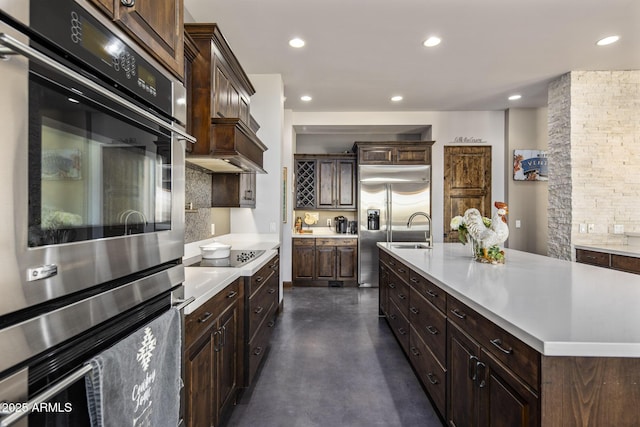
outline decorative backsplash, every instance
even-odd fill
[[[185,201],[187,205],[192,204],[189,209],[185,214],[185,243],[189,243],[206,239],[211,237],[211,175],[198,170],[187,167],[185,175]]]

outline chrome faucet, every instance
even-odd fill
[[[419,211],[412,214],[409,218],[407,224],[407,228],[411,228],[412,223],[415,217],[418,216],[423,216],[427,219],[428,225],[428,235],[426,230],[425,232],[425,240],[429,247],[432,247],[433,243],[432,232],[432,222],[431,218],[427,213]]]

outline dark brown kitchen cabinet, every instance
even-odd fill
[[[603,251],[588,250],[582,249],[576,249],[576,262],[594,265],[632,273],[640,274],[640,257],[635,257],[611,253]]]
[[[329,155],[311,154],[296,154],[295,159],[296,186],[295,190],[296,198],[296,208],[301,209],[337,210],[346,211],[357,210],[357,179],[355,155],[349,154],[333,154]]]
[[[137,0],[126,2],[115,0],[89,0],[100,9],[134,39],[151,55],[164,65],[174,75],[182,80],[184,71],[184,61],[183,50],[184,46],[183,33],[183,0],[168,0],[159,2],[151,0]]]
[[[293,270],[293,284],[300,286],[327,286],[332,282],[339,282],[343,285],[352,286],[357,286],[357,238],[293,238],[293,245],[294,249],[292,266]]]
[[[538,426],[538,395],[508,368],[503,365],[476,341],[457,327],[454,323],[449,322],[449,368],[448,373],[450,381],[447,417],[449,425],[464,426],[478,426],[531,427]]]
[[[211,207],[240,207],[255,208],[256,204],[256,173],[214,173],[212,176],[212,194]]]
[[[331,160],[333,159],[319,159],[317,162],[317,176],[316,201],[317,199],[316,209],[330,209],[351,210],[356,208],[356,165],[355,160],[343,159]]]
[[[239,278],[186,317],[185,318],[185,413],[187,427],[219,426],[229,414],[235,402],[242,376],[242,294]]]
[[[272,330],[275,325],[279,304],[279,255],[275,255],[252,276],[245,276],[244,280],[245,292],[245,335],[244,386],[249,387],[253,382],[263,359],[266,355],[270,340]]]
[[[434,141],[399,141],[373,142],[359,141],[354,143],[353,151],[357,153],[358,157],[358,164],[385,165],[407,165],[416,164],[427,165],[431,164],[431,147]]]
[[[293,280],[294,284],[300,284],[300,281],[312,281],[315,275],[315,238],[293,238],[293,259],[292,263],[293,275]]]

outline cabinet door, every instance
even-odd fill
[[[240,176],[239,191],[240,207],[246,207],[255,208],[256,204],[256,173],[242,173]]]
[[[431,147],[417,147],[408,145],[410,146],[401,146],[396,148],[395,155],[394,164],[431,164]]]
[[[335,179],[336,173],[334,160],[317,160],[317,170],[316,174],[317,178],[316,197],[316,208],[320,209],[325,208],[333,208],[336,206]]]
[[[372,146],[374,147],[360,147],[358,156],[358,160],[360,164],[391,164],[393,159],[393,149],[390,147],[377,146],[379,147]]]
[[[222,69],[218,67],[219,62],[216,58],[215,75],[215,92],[213,95],[214,108],[213,114],[218,117],[228,117],[229,101],[229,90],[230,82]]]
[[[314,278],[321,280],[332,280],[336,279],[336,246],[316,246],[315,255],[316,274]]]
[[[217,421],[219,422],[222,414],[227,408],[233,405],[238,384],[237,380],[238,376],[237,358],[237,353],[240,347],[238,339],[238,322],[239,316],[237,304],[234,304],[220,317],[218,325],[219,340],[216,355],[216,368],[218,372],[217,379],[218,396],[217,405]]]
[[[183,42],[183,0],[166,0],[162,1],[146,0],[137,0],[132,7],[123,6],[120,1],[116,1],[117,8],[114,12],[114,19],[120,22],[133,38],[135,38],[145,46],[147,50],[161,62],[165,64],[174,75],[182,78],[184,70]],[[108,3],[104,0],[97,0],[101,3]]]
[[[293,254],[293,280],[312,280],[314,276],[315,267],[315,247],[313,239],[294,239],[293,246],[294,249]]]
[[[342,209],[356,209],[356,162],[353,160],[336,160],[336,168],[335,193],[337,194],[336,199],[336,207]]]
[[[479,425],[489,427],[533,427],[538,425],[538,396],[526,386],[508,369],[482,348],[480,360],[487,367],[478,371],[480,382],[483,386],[478,388],[479,400]]]
[[[379,268],[379,314],[388,315],[388,287],[389,273],[387,268],[384,264],[380,263]]]
[[[357,246],[338,246],[336,249],[336,276],[337,280],[357,280]]]
[[[106,12],[108,16],[113,17],[114,13],[114,0],[89,0],[89,2],[94,4],[105,11]]]
[[[480,350],[478,344],[460,330],[453,323],[448,322],[449,351],[448,360],[448,379],[449,383],[448,390],[447,416],[448,424],[454,426],[477,426],[477,416],[478,412],[477,401],[475,394],[476,367]]]
[[[208,427],[214,425],[214,417],[213,410],[214,406],[213,387],[213,343],[214,333],[212,329],[212,332],[189,348],[186,352],[187,356],[185,362],[185,407],[186,425],[193,427]]]

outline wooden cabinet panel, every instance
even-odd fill
[[[448,424],[454,426],[465,426],[470,427],[478,425],[478,401],[475,397],[475,364],[480,350],[478,345],[450,322],[448,332],[448,355],[447,372],[449,384],[448,389],[447,409],[446,413]]]
[[[389,323],[394,334],[400,343],[406,355],[409,354],[409,322],[391,298],[389,301]]]
[[[409,357],[420,379],[435,403],[437,408],[441,414],[446,414],[446,370],[442,364],[430,350],[428,346],[422,339],[412,326],[410,326],[410,352]]]
[[[117,22],[153,56],[166,66],[173,74],[182,79],[184,70],[184,58],[183,51],[184,47],[183,32],[183,0],[166,0],[161,2],[149,0],[137,0],[134,7],[126,7],[119,1],[115,2],[114,14],[113,18]],[[105,0],[96,0],[105,5]]]
[[[393,149],[390,147],[370,147],[361,147],[358,152],[358,162],[361,164],[391,164],[393,160]]]
[[[397,141],[375,142],[365,142],[359,141],[354,144],[354,151],[358,151],[358,164],[401,165],[421,164],[426,165],[431,164],[431,147],[434,141]]]
[[[357,280],[357,246],[336,246],[336,280]]]
[[[356,209],[356,165],[355,161],[349,160],[336,160],[336,181],[335,185],[336,197],[336,207],[342,209]]]
[[[409,315],[410,322],[421,338],[430,349],[442,365],[446,365],[446,316],[436,308],[412,287],[410,290]]]
[[[315,260],[316,270],[315,279],[326,280],[336,280],[336,250],[335,246],[316,246],[315,251]]]
[[[213,335],[209,334],[198,343],[187,350],[185,360],[185,409],[186,425],[194,427],[209,427],[214,425],[214,417],[213,413],[214,403],[212,392],[213,392]]]
[[[640,273],[640,258],[626,256],[613,254],[611,256],[611,268],[633,273]]]
[[[411,286],[419,293],[441,311],[444,313],[446,310],[446,293],[437,286],[417,273],[412,270],[411,269],[409,281]]]
[[[107,15],[107,16],[112,17],[114,16],[114,6],[115,8],[114,1],[116,0],[88,0],[89,2],[94,4],[104,11]]]
[[[293,238],[293,245],[294,249],[292,259],[294,284],[305,286],[327,286],[329,281],[349,282],[348,284],[357,284],[357,238]]]
[[[293,238],[293,248],[294,248],[292,265],[293,273],[293,280],[311,280],[314,278],[315,268],[315,243],[314,239],[298,238],[299,239]]]
[[[395,163],[400,164],[431,164],[431,151],[430,147],[410,146],[401,146],[397,148],[395,154]]]
[[[392,272],[389,276],[389,281],[388,285],[389,289],[389,299],[394,302],[403,315],[408,318],[409,316],[409,286],[400,278],[396,274]]]
[[[389,274],[388,267],[382,263],[380,263],[379,268],[379,315],[388,315],[388,296],[389,290],[388,286]]]
[[[576,249],[576,261],[582,263],[606,267],[610,267],[610,254],[601,252],[592,251],[588,250]]]
[[[239,368],[238,363],[238,352],[243,341],[239,339],[238,328],[240,315],[238,305],[235,304],[222,315],[219,321],[219,337],[217,371],[217,383],[218,389],[217,408],[218,412],[217,419],[220,420],[224,412],[235,403],[235,393],[239,386],[238,379],[238,372]]]

